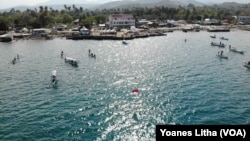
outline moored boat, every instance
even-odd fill
[[[216,56],[223,59],[228,59],[228,56],[220,55],[222,54],[217,54]]]
[[[78,65],[78,62],[80,62],[76,59],[69,57],[65,57],[65,62],[69,63],[73,65]]]
[[[212,46],[225,47],[225,44],[224,44],[220,42],[221,43],[211,42],[211,44]]]
[[[124,40],[121,42],[126,45],[127,44],[129,44]]]
[[[250,69],[250,61],[246,62],[244,62],[244,65],[242,65]]]
[[[231,47],[230,46],[229,50],[236,53],[244,54],[244,51],[240,50],[235,49],[237,48]]]
[[[216,35],[210,35],[211,38],[216,38]]]
[[[230,40],[228,38],[222,37],[219,39],[224,40]]]
[[[0,35],[0,42],[11,42],[13,40],[13,36],[12,36],[9,34],[3,34],[5,35]]]

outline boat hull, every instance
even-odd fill
[[[211,46],[212,46],[225,47],[225,45],[224,44],[212,43],[211,42]]]
[[[210,35],[211,38],[216,38],[216,36],[214,36]]]
[[[65,60],[65,62],[73,65],[78,65],[78,61],[75,59],[70,57],[66,57]]]
[[[230,51],[237,53],[244,54],[244,51],[242,51],[234,49],[230,49]]]
[[[223,55],[219,55],[217,54],[216,56],[223,59],[228,59],[228,57]]]
[[[12,37],[11,37],[7,35],[4,35],[0,36],[0,42],[11,42],[12,41]]]
[[[247,63],[249,62],[245,62],[243,66],[250,69],[250,64]]]

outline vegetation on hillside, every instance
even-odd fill
[[[47,6],[40,6],[39,9],[28,9],[24,11],[21,11],[13,9],[7,12],[0,12],[0,30],[4,31],[9,30],[9,27],[13,27],[22,28],[20,27],[33,28],[52,27],[61,24],[65,24],[69,26],[69,27],[73,26],[73,22],[75,19],[79,19],[81,25],[85,25],[87,27],[101,23],[106,23],[108,20],[108,15],[121,13],[128,14],[133,14],[137,21],[140,19],[157,20],[163,21],[169,19],[180,20],[193,21],[197,22],[205,19],[206,18],[212,18],[216,19],[221,20],[227,19],[233,23],[235,22],[233,16],[250,16],[250,4],[245,4],[239,7],[235,7],[231,5],[224,7],[216,5],[210,6],[196,7],[190,3],[187,7],[180,6],[177,8],[170,8],[162,6],[156,6],[152,8],[145,7],[143,8],[139,7],[127,8],[118,8],[97,10],[93,10],[83,9],[83,7],[76,7],[75,5],[69,6],[64,4],[64,9],[59,11]]]

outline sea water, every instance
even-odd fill
[[[80,40],[76,41],[58,38],[53,40],[20,40],[9,43],[0,43],[0,140],[80,140],[88,141],[117,140],[155,140],[155,129],[157,124],[250,124],[250,70],[243,66],[244,62],[250,60],[250,34],[246,31],[235,30],[230,32],[218,32],[216,40],[209,37],[215,34],[204,31],[185,33],[181,31],[175,31],[164,36],[129,40],[127,45],[122,44],[122,41],[100,40]],[[53,69],[57,71],[58,83],[56,87],[51,86],[50,80]],[[78,66],[73,66],[63,60],[67,56],[79,60]],[[210,42],[222,42],[226,45],[225,49],[211,46]],[[243,55],[229,51],[229,45],[245,52]],[[223,50],[228,59],[221,59],[215,56],[218,52]],[[11,62],[19,53],[19,58],[14,66]],[[88,52],[90,50],[97,58],[89,57]],[[222,36],[230,39],[228,41],[220,40]],[[132,89],[138,89],[139,93],[132,93]],[[61,51],[65,52],[61,58]]]

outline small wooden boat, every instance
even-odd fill
[[[3,34],[5,35],[0,35],[0,42],[11,42],[13,40],[13,36],[12,36],[9,34]]]
[[[230,40],[228,38],[222,37],[219,39],[224,40]]]
[[[221,43],[211,42],[211,46],[212,46],[225,47],[225,44]]]
[[[123,39],[122,44],[127,45],[128,43],[124,40]]]
[[[216,38],[216,35],[210,35],[211,38]]]
[[[250,70],[250,61],[246,62],[245,62],[243,66],[249,68]]]
[[[230,46],[229,50],[236,53],[244,54],[244,51],[240,50],[235,49],[237,48],[231,47]]]
[[[65,57],[65,62],[69,63],[73,65],[78,65],[78,62],[80,62],[76,59],[69,57]]]
[[[222,54],[217,54],[216,56],[222,59],[228,59],[228,56],[220,55]]]

